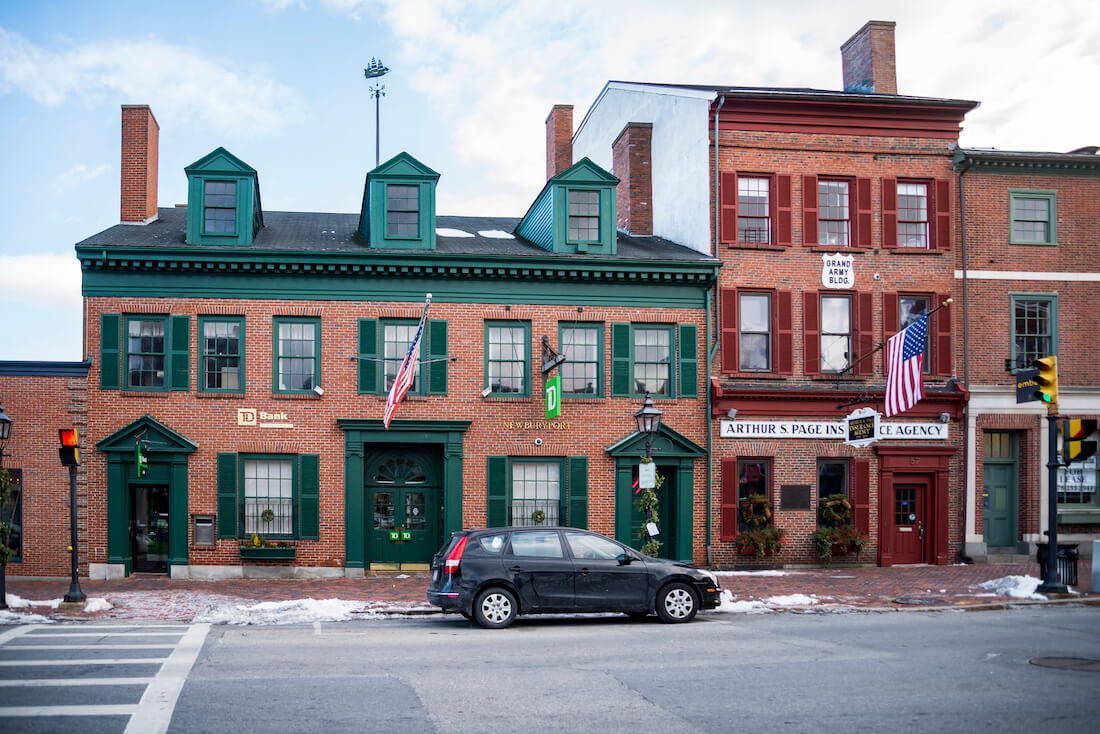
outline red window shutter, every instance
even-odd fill
[[[738,532],[737,523],[738,509],[737,504],[737,458],[722,458],[721,465],[720,520],[720,541],[732,541]]]
[[[857,346],[855,358],[857,362],[853,372],[857,375],[874,375],[874,358],[869,356],[874,348],[873,329],[873,294],[869,292],[859,292],[856,298],[856,321],[857,329],[856,342]]]
[[[733,289],[722,289],[720,293],[721,303],[721,371],[726,372],[735,372],[739,370],[738,355],[738,348],[737,291]]]
[[[897,292],[882,292],[882,299],[883,321],[883,342],[885,342],[899,331],[899,305]]]
[[[872,217],[871,178],[856,178],[856,201],[855,236],[852,243],[858,247],[870,247],[872,243]]]
[[[803,211],[803,222],[802,233],[804,246],[816,246],[818,242],[818,180],[816,175],[804,175],[802,179]]]
[[[952,345],[951,333],[952,329],[951,305],[947,305],[934,314],[935,322],[934,326],[933,355],[935,362],[931,366],[931,372],[943,376],[952,376],[953,372]],[[951,295],[946,293],[936,295],[936,302],[933,306],[944,303]]]
[[[775,204],[775,245],[791,245],[793,241],[792,230],[792,176],[788,175],[775,175],[776,189],[774,200]]]
[[[934,248],[940,250],[951,249],[951,218],[950,181],[945,179],[938,179],[934,182],[935,188],[934,200],[935,212],[935,233]]]
[[[738,212],[737,193],[738,189],[737,174],[732,172],[722,172],[720,176],[720,219],[721,239],[722,243],[735,243],[737,239],[737,216]]]
[[[897,226],[898,222],[897,207],[897,178],[882,178],[882,197],[883,247],[897,247]]]
[[[855,459],[853,463],[853,474],[851,479],[853,514],[853,523],[860,534],[866,537],[870,537],[870,461],[865,459]]]
[[[803,291],[803,328],[804,350],[804,374],[811,375],[820,374],[820,336],[818,291]]]
[[[778,374],[793,374],[793,329],[792,292],[788,290],[779,290],[776,295],[776,340],[777,370]]]

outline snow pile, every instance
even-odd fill
[[[775,606],[810,606],[819,602],[816,598],[802,594],[797,593],[784,596],[773,596],[766,599],[764,603]]]
[[[113,605],[104,598],[88,598],[84,610],[86,612],[98,612],[107,611],[113,609]]]
[[[714,611],[718,612],[735,613],[767,613],[771,611],[762,601],[734,601],[733,593],[728,590],[723,590],[720,599],[720,605]]]
[[[1048,599],[1043,595],[1035,593],[1037,588],[1042,583],[1040,579],[1029,576],[1008,576],[987,581],[978,585],[982,588],[990,590],[1001,596],[1008,596],[1016,598],[1044,600]]]
[[[0,610],[0,625],[19,624],[32,624],[51,623],[54,621],[47,617],[41,615],[28,613],[25,614],[12,612],[8,610]]]
[[[754,576],[771,577],[791,575],[789,572],[780,570],[762,570],[760,571],[719,571],[714,574],[718,576]]]
[[[34,601],[25,599],[14,594],[6,594],[7,605],[11,608],[20,609],[30,607],[49,607],[57,610],[62,601],[62,598],[44,601]]]
[[[347,621],[355,614],[366,613],[367,602],[363,602],[332,599],[318,600],[308,598],[304,599],[275,602],[262,602],[249,606],[240,604],[227,606],[213,606],[195,616],[191,622],[198,623],[252,625],[291,624],[330,621]]]

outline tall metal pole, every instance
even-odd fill
[[[86,601],[86,597],[80,587],[78,577],[77,519],[76,494],[76,476],[77,466],[69,466],[70,502],[70,540],[71,562],[71,581],[69,590],[62,601],[69,603],[82,603]]]
[[[375,94],[376,106],[376,169],[380,164],[380,95],[385,93],[381,92],[379,94]]]
[[[1043,583],[1036,588],[1039,593],[1067,594],[1069,589],[1061,582],[1057,570],[1058,537],[1057,526],[1057,471],[1061,464],[1058,457],[1057,442],[1058,414],[1052,410],[1047,414],[1048,426],[1048,460],[1046,465],[1048,469],[1048,539],[1046,564]]]
[[[376,169],[380,164],[380,97],[385,95],[385,86],[378,82],[369,87],[372,96],[376,101]],[[385,75],[389,70],[380,60],[372,57],[371,61],[364,70],[364,76],[368,79],[376,79]]]

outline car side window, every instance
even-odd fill
[[[557,558],[563,558],[564,554],[558,534],[554,531],[518,531],[512,533],[511,542],[511,551],[513,556],[522,557]]]
[[[500,553],[504,546],[506,537],[503,533],[481,537],[478,541],[480,547],[484,550],[491,553]]]
[[[606,539],[584,533],[565,531],[565,537],[574,558],[581,559],[604,560],[615,560],[625,553],[622,547]]]

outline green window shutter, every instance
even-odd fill
[[[300,456],[299,473],[299,538],[309,540],[319,540],[320,511],[319,504],[320,489],[319,484],[319,455],[305,454]]]
[[[376,393],[378,389],[378,363],[375,361],[377,357],[377,321],[372,319],[360,319],[359,323],[358,346],[358,390],[359,394],[370,393]]]
[[[447,320],[430,320],[428,326],[428,361],[427,394],[432,395],[446,394],[447,390],[448,363]]]
[[[237,538],[237,522],[239,509],[236,490],[237,468],[237,455],[233,453],[218,453],[217,458],[217,504],[218,538]]]
[[[612,396],[631,397],[631,377],[630,373],[631,353],[631,329],[630,324],[612,324]]]
[[[588,490],[587,483],[587,456],[577,456],[567,458],[568,501],[567,516],[569,526],[583,529],[587,529],[588,504],[587,499]]]
[[[120,389],[120,314],[101,314],[100,321],[100,389]]]
[[[697,326],[688,324],[679,325],[679,396],[684,397],[698,397],[697,377],[698,352],[697,345]]]
[[[487,513],[487,523],[489,527],[502,527],[508,525],[507,516],[507,486],[508,482],[507,469],[508,462],[506,457],[490,456],[487,461],[487,496],[488,500]]]
[[[190,387],[190,356],[189,352],[190,336],[190,316],[170,316],[170,390],[177,391],[188,391]]]

